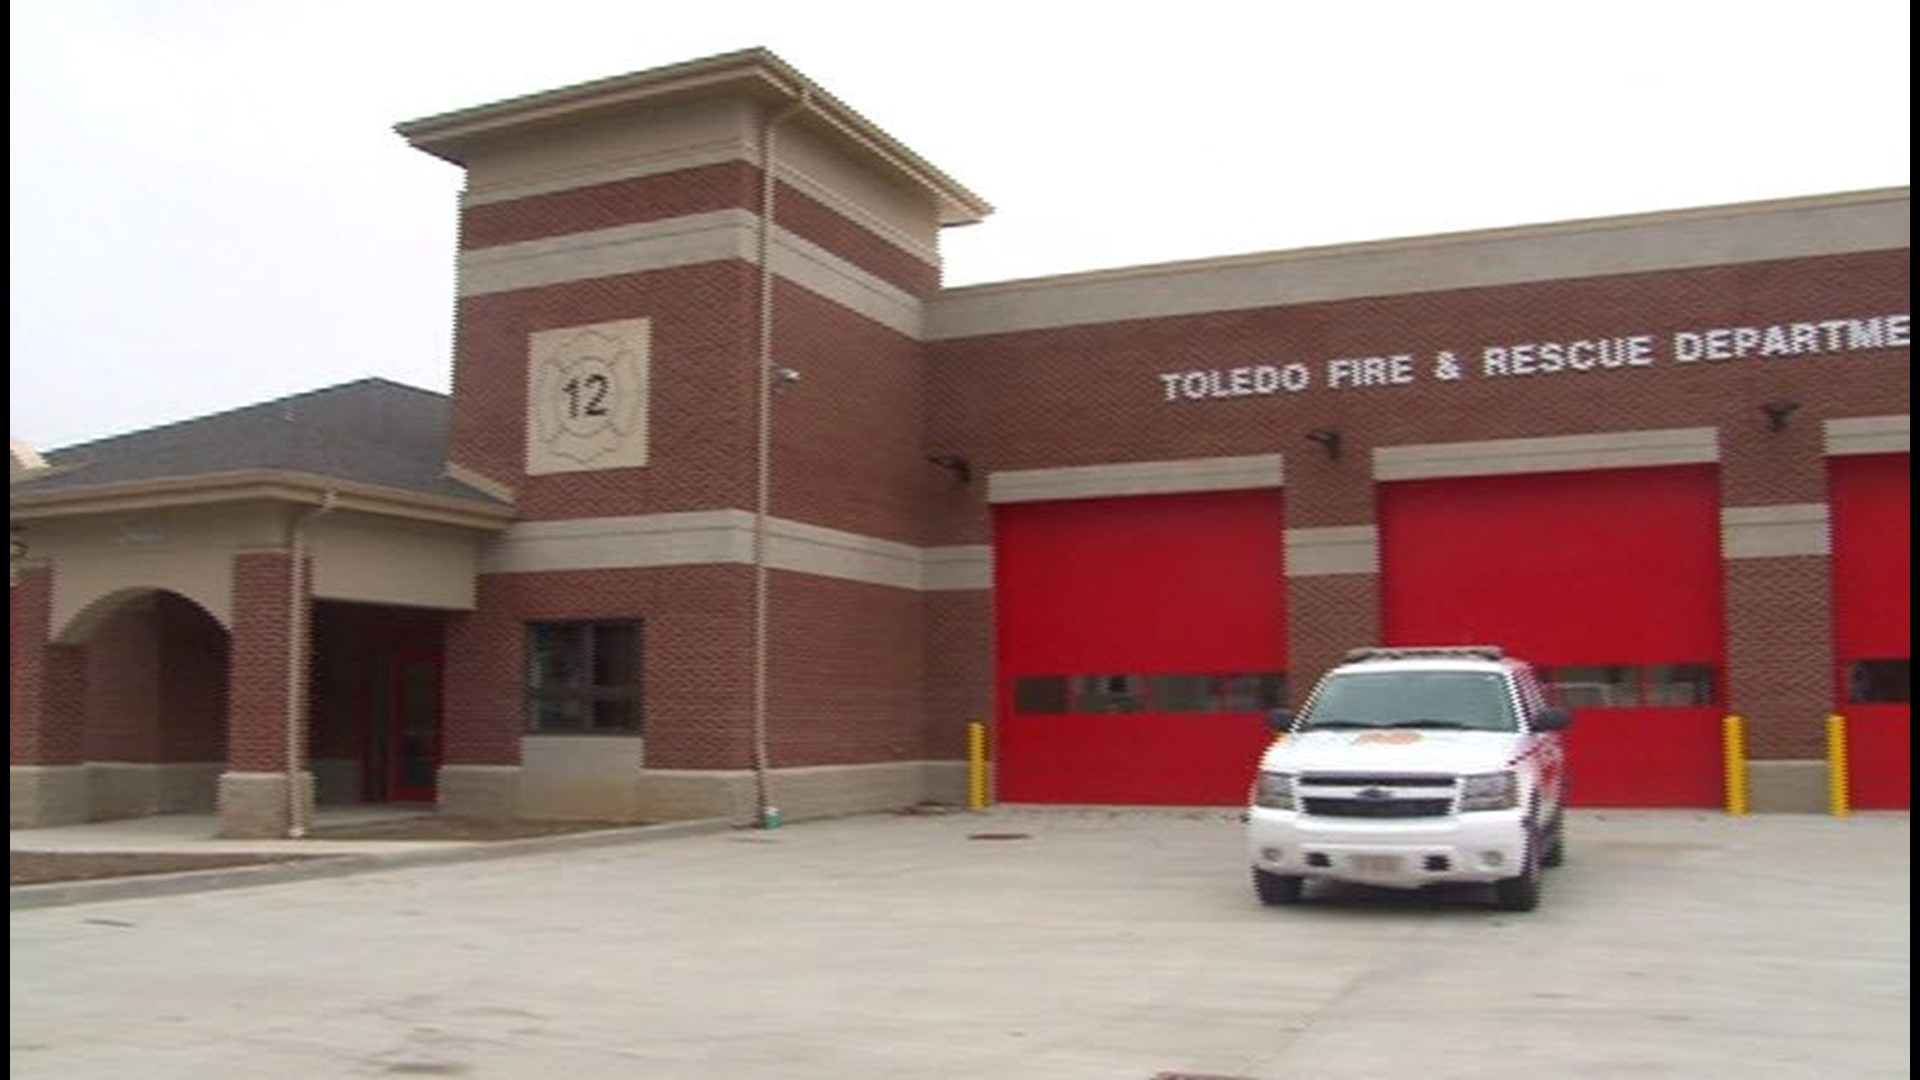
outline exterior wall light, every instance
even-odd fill
[[[1770,431],[1777,432],[1784,431],[1792,414],[1801,407],[1799,402],[1788,400],[1772,400],[1762,404],[1759,408],[1766,417]]]
[[[1342,434],[1337,428],[1329,427],[1312,429],[1305,435],[1309,441],[1319,444],[1330,460],[1339,460],[1342,449]]]
[[[928,456],[926,460],[952,474],[958,484],[969,484],[972,476],[970,462],[964,456],[956,454],[937,454]]]

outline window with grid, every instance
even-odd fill
[[[1910,703],[1910,657],[1854,660],[1846,664],[1847,701],[1851,703]]]
[[[1193,674],[1129,674],[1016,676],[1012,681],[1014,711],[1021,715],[1057,714],[1206,713],[1264,712],[1277,707],[1286,699],[1285,674],[1277,671]]]
[[[1614,664],[1557,666],[1541,672],[1554,702],[1568,708],[1707,707],[1719,702],[1717,666],[1703,663],[1634,665]]]
[[[527,629],[527,731],[534,733],[636,734],[641,730],[641,624],[635,621],[529,623]]]

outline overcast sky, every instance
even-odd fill
[[[373,375],[443,391],[449,386],[457,168],[409,148],[391,129],[400,120],[763,44],[997,207],[986,223],[946,233],[947,282],[957,284],[1256,251],[1909,184],[1910,50],[1906,0],[1779,2],[1220,2],[1216,0],[919,4],[734,0],[704,5],[636,0],[11,0],[11,438],[48,449]]]

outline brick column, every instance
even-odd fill
[[[1727,698],[1729,709],[1747,719],[1751,805],[1757,810],[1820,812],[1827,803],[1827,779],[1824,758],[1824,718],[1832,708],[1833,639],[1829,513],[1819,423],[1795,418],[1776,431],[1755,415],[1750,421],[1723,426],[1722,545],[1727,637]]]
[[[1382,643],[1381,620],[1379,531],[1376,519],[1375,483],[1369,465],[1371,449],[1350,436],[1340,456],[1334,457],[1303,438],[1287,444],[1285,506],[1289,708],[1298,709],[1323,673],[1342,661],[1348,649]]]
[[[51,644],[53,568],[42,565],[21,567],[12,576],[10,591],[10,828],[77,823],[88,819],[90,810],[86,773],[81,756],[86,694],[86,669],[84,647]]]
[[[308,574],[295,579],[293,560],[288,551],[250,551],[237,554],[233,562],[233,605],[227,703],[227,769],[219,784],[220,834],[231,837],[284,837],[295,820],[310,821],[314,795],[311,772],[303,767],[293,776],[293,794],[289,794],[288,751],[290,725],[303,739],[307,689],[304,633],[311,610]]]
[[[1360,573],[1288,575],[1289,654],[1288,690],[1289,708],[1299,709],[1321,675],[1344,660],[1349,648],[1380,642],[1380,581],[1376,572],[1367,574]],[[1356,548],[1377,546],[1377,542],[1357,544]]]
[[[450,618],[446,623],[443,674],[444,739],[442,763],[437,776],[437,802],[439,810],[454,815],[501,819],[512,818],[520,814],[520,737],[524,727],[524,649],[521,625],[515,615],[522,587],[508,575],[479,579],[476,612]]]

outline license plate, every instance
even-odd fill
[[[1367,873],[1398,873],[1402,866],[1402,857],[1395,855],[1375,855],[1355,855],[1350,857],[1350,864],[1355,871]]]

